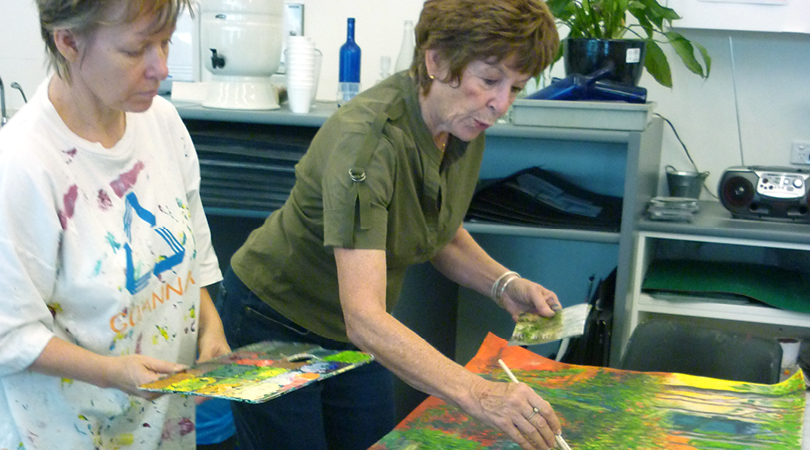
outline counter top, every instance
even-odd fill
[[[317,101],[309,113],[305,114],[292,113],[286,103],[282,103],[280,109],[272,110],[242,110],[209,108],[203,107],[198,103],[179,101],[172,101],[168,95],[166,99],[172,102],[183,119],[296,126],[319,127],[337,110],[336,102]],[[633,132],[625,130],[602,130],[570,127],[554,127],[524,126],[514,125],[510,123],[497,123],[486,131],[487,136],[500,136],[533,139],[549,139],[572,140],[625,143],[629,141]]]
[[[301,126],[320,127],[337,109],[337,102],[315,102],[309,113],[305,114],[292,113],[287,104],[282,104],[280,108],[275,110],[247,110],[207,108],[197,103],[172,101],[178,112],[183,119],[188,119],[233,122]]]

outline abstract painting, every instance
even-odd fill
[[[489,380],[509,382],[508,377],[496,361],[501,358],[520,381],[529,385],[552,405],[563,426],[563,436],[573,450],[631,449],[700,450],[800,450],[805,402],[805,385],[801,371],[782,383],[771,385],[737,382],[672,373],[645,373],[598,367],[564,364],[542,357],[490,334],[485,340],[478,353],[465,367]],[[480,422],[435,397],[429,397],[413,411],[391,432],[368,450],[467,449],[520,449],[499,431]]]
[[[336,375],[372,361],[374,356],[358,351],[343,351],[329,350],[310,344],[274,341],[265,341],[246,346],[227,354],[139,387],[148,391],[214,397],[253,403],[264,402],[307,385]]]

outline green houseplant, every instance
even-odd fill
[[[568,38],[584,38],[610,40],[633,38],[643,40],[645,44],[644,68],[663,86],[672,87],[671,69],[668,60],[659,43],[669,43],[687,68],[704,79],[708,77],[711,69],[711,59],[706,50],[702,45],[690,41],[680,34],[669,29],[673,20],[681,19],[673,9],[661,5],[655,0],[546,0],[549,8],[559,23],[565,25],[569,31]],[[634,17],[636,23],[628,24],[628,14]],[[562,46],[560,52],[558,59],[562,56]]]

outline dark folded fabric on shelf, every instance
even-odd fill
[[[598,194],[580,187],[553,173],[537,167],[533,167],[518,172],[508,177],[501,179],[482,180],[469,208],[466,220],[475,221],[485,221],[508,224],[562,228],[570,228],[603,231],[618,231],[620,227],[622,204],[622,198]]]

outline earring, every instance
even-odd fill
[[[429,79],[432,80],[436,79],[435,78],[435,76],[431,75],[429,75]]]

